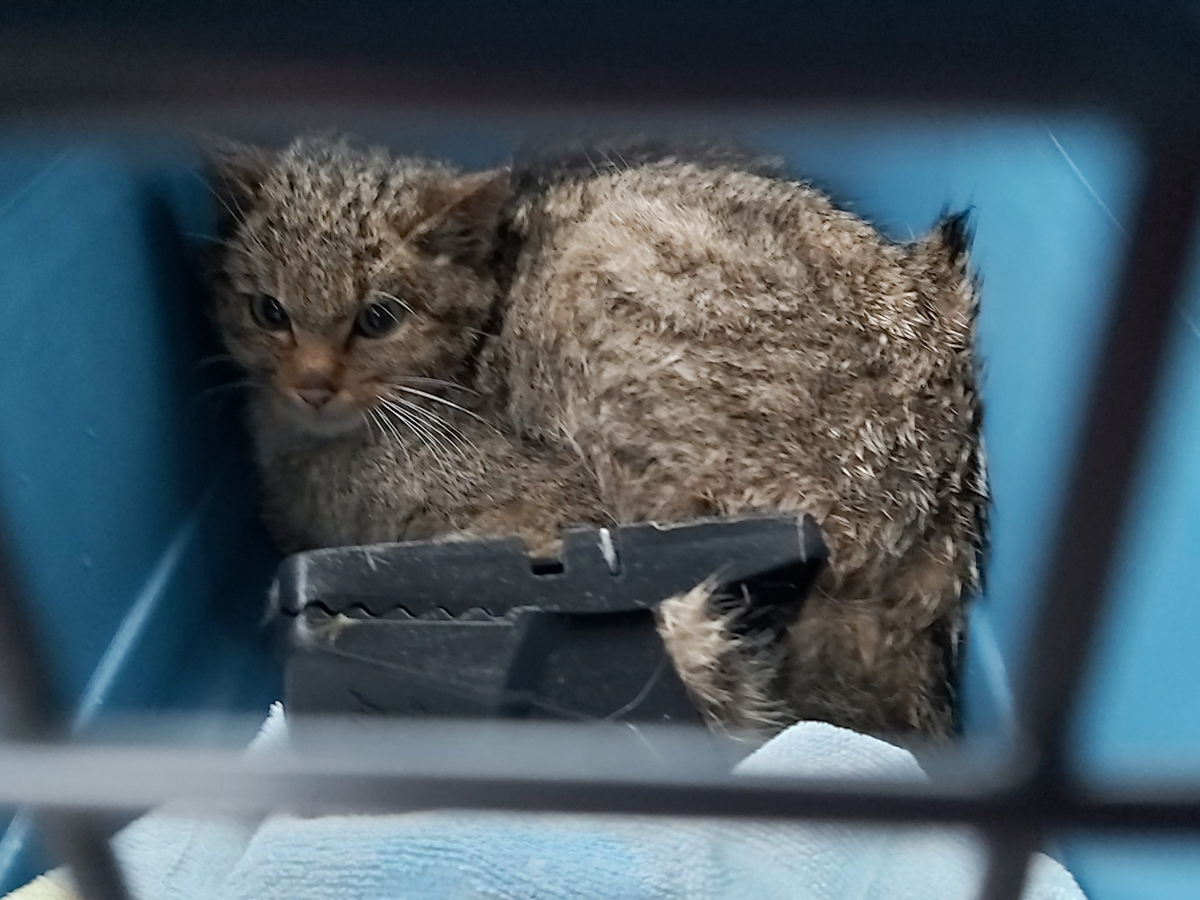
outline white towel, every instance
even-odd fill
[[[270,817],[257,823],[200,821],[153,814],[130,825],[113,841],[137,900],[385,900],[453,898],[500,900],[615,898],[634,900],[793,900],[972,900],[977,896],[985,861],[980,844],[961,828],[863,828],[849,825],[531,814],[441,812],[382,816]],[[883,742],[822,723],[798,723],[739,764],[740,774],[923,779],[924,775],[910,753]],[[1028,900],[1083,900],[1082,892],[1064,868],[1040,853],[1034,860],[1024,897]],[[251,749],[258,754],[287,742],[283,710],[277,704]]]

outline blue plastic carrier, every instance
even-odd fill
[[[80,730],[121,709],[263,712],[279,691],[275,665],[255,627],[276,556],[255,520],[253,481],[241,432],[203,359],[217,351],[201,318],[199,278],[189,261],[192,248],[213,234],[213,204],[189,145],[172,138],[132,144],[81,138],[50,140],[10,134],[0,144],[0,501],[36,604],[36,628],[51,656],[55,688]],[[992,735],[1012,728],[1011,673],[1019,663],[1083,394],[1127,242],[1141,170],[1138,150],[1121,130],[1095,119],[971,118],[936,120],[741,119],[741,137],[785,156],[793,169],[899,240],[927,230],[943,210],[974,209],[974,264],[982,278],[981,344],[988,458],[995,502],[987,595],[973,606],[965,689],[966,731]],[[1079,771],[1089,778],[1200,775],[1200,558],[1192,548],[1200,529],[1200,292],[1195,275],[1175,328],[1166,386],[1155,409],[1151,451],[1140,474],[1138,498],[1121,546],[1120,576],[1074,739]],[[1162,900],[1200,897],[1200,845],[1180,841],[1078,840],[1063,834],[1059,851],[1093,900]],[[380,133],[395,149],[437,154],[474,167],[502,160],[513,144],[515,130],[436,120]],[[0,892],[34,875],[40,863],[25,842],[20,818],[0,844]]]

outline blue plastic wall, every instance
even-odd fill
[[[0,146],[0,333],[10,338],[0,361],[0,503],[38,603],[38,628],[52,655],[57,690],[81,727],[105,709],[262,709],[278,687],[253,625],[273,558],[254,520],[252,485],[237,424],[201,395],[208,383],[196,363],[213,350],[197,316],[197,287],[190,252],[210,229],[211,202],[191,156],[174,144],[141,146],[136,154],[110,143],[41,145],[15,140]],[[736,124],[745,139],[786,156],[792,167],[900,240],[925,231],[943,210],[973,206],[977,231],[974,260],[984,282],[981,327],[987,440],[996,509],[987,596],[974,606],[965,691],[967,729],[1000,734],[1011,726],[1010,676],[1017,668],[1087,376],[1127,238],[1139,176],[1137,148],[1116,128],[1096,122],[981,119],[927,122],[758,119]],[[1199,288],[1181,310],[1169,376],[1125,549],[1104,644],[1077,731],[1081,771],[1096,778],[1200,772],[1200,657],[1190,647],[1200,629],[1200,567],[1188,544],[1200,527],[1200,301]],[[1064,835],[1063,855],[1094,900],[1195,897],[1200,886],[1200,853],[1194,844],[1075,841]],[[397,149],[436,153],[479,167],[502,159],[527,123],[467,123],[458,128],[427,121],[374,126]],[[0,868],[17,841],[0,842]],[[9,883],[29,872],[9,869]]]
[[[209,231],[208,195],[195,174],[195,159],[167,149],[133,154],[114,145],[50,146],[24,142],[0,145],[0,336],[0,508],[35,604],[35,625],[50,660],[56,693],[75,729],[87,729],[100,713],[132,709],[264,711],[277,691],[277,677],[254,626],[274,557],[254,518],[251,485],[229,417],[201,395],[206,379],[196,364],[209,352],[184,235]],[[0,888],[34,875],[37,859],[21,853],[26,828],[20,818],[0,842]]]

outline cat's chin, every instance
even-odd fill
[[[292,431],[308,436],[320,438],[335,438],[349,435],[361,431],[367,427],[362,415],[357,410],[347,409],[311,411],[285,401],[272,404],[272,412],[277,421]]]

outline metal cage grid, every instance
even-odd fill
[[[364,100],[374,103],[553,109],[613,106],[703,108],[755,105],[1070,108],[1118,116],[1144,141],[1144,172],[1136,225],[1115,294],[1078,436],[1064,502],[1058,512],[1017,698],[1025,762],[986,784],[909,788],[805,782],[713,784],[497,777],[413,777],[381,765],[348,769],[299,758],[264,771],[235,756],[149,749],[99,750],[52,744],[59,731],[21,612],[26,601],[11,565],[0,565],[0,679],[15,740],[0,745],[0,805],[32,805],[52,850],[71,866],[87,900],[120,900],[128,894],[95,815],[104,810],[143,809],[174,798],[264,810],[287,802],[381,810],[419,806],[818,819],[882,823],[955,823],[977,826],[992,850],[982,893],[985,900],[1014,900],[1021,890],[1031,853],[1055,829],[1200,831],[1200,791],[1098,791],[1079,784],[1070,766],[1070,725],[1112,575],[1112,564],[1150,416],[1193,235],[1200,182],[1200,24],[1188,5],[1163,2],[1069,4],[849,3],[821,9],[757,0],[739,3],[583,3],[560,8],[539,2],[390,5],[358,0],[281,19],[279,5],[258,1],[176,9],[128,0],[109,5],[9,3],[0,12],[0,121],[36,122],[162,114],[179,119],[235,101],[274,104]]]

